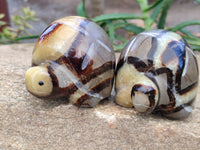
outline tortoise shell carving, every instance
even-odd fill
[[[110,96],[113,84],[115,64],[115,57],[112,45],[106,33],[97,24],[82,17],[74,16],[59,19],[50,24],[39,37],[36,43],[32,56],[32,67],[26,72],[25,79],[27,90],[35,96],[49,98],[65,98],[69,100],[69,102],[78,106],[95,106],[101,100]]]
[[[162,30],[155,30],[144,32],[138,35],[131,40],[124,49],[121,54],[117,65],[116,76],[116,82],[115,86],[116,90],[116,95],[115,99],[116,103],[125,107],[134,107],[135,110],[142,113],[160,113],[168,117],[175,118],[182,118],[188,116],[192,110],[190,105],[195,98],[197,93],[199,72],[196,58],[192,50],[185,40],[177,34],[173,32]]]

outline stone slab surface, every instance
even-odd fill
[[[194,103],[194,109],[191,115],[187,118],[183,120],[172,120],[159,116],[152,115],[144,116],[138,114],[132,109],[123,108],[115,104],[112,100],[108,101],[105,101],[94,108],[78,108],[67,103],[67,102],[60,100],[42,100],[35,97],[28,93],[25,88],[24,73],[30,67],[33,44],[16,44],[12,45],[4,45],[0,46],[0,149],[22,150],[23,149],[46,149],[50,150],[57,149],[112,149],[124,150],[131,149],[190,149],[194,150],[200,148],[200,90],[198,93],[196,101]],[[200,62],[200,56],[197,52],[198,61]]]

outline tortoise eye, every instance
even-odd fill
[[[40,86],[44,85],[44,82],[43,81],[39,81],[38,83]]]

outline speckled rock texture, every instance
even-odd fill
[[[194,150],[200,148],[200,90],[199,90],[196,101],[194,103],[194,109],[191,115],[187,118],[183,120],[170,120],[162,116],[154,115],[145,116],[138,114],[132,109],[123,108],[115,104],[112,99],[103,101],[103,102],[94,108],[78,108],[75,106],[69,104],[64,100],[42,100],[33,96],[27,92],[25,88],[24,75],[26,70],[30,67],[31,61],[31,55],[33,48],[33,44],[15,44],[13,45],[4,45],[0,46],[0,149],[22,150],[23,149],[46,149],[50,150],[57,149],[103,149],[101,150],[112,149],[124,150],[133,149],[178,149],[190,149]],[[200,63],[200,54],[196,52],[199,63]]]

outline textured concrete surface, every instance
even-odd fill
[[[67,102],[60,100],[42,100],[35,97],[28,93],[25,88],[24,77],[25,71],[30,67],[33,44],[16,44],[14,45],[6,45],[0,46],[0,149],[22,150],[25,149],[93,149],[116,149],[120,150],[137,149],[193,149],[191,150],[199,149],[200,145],[200,90],[194,105],[194,109],[191,115],[184,120],[170,120],[160,116],[151,115],[149,116],[143,116],[136,113],[131,109],[123,108],[117,105],[111,100],[106,100],[94,108],[78,108],[67,103]],[[200,63],[200,55],[197,56]]]

